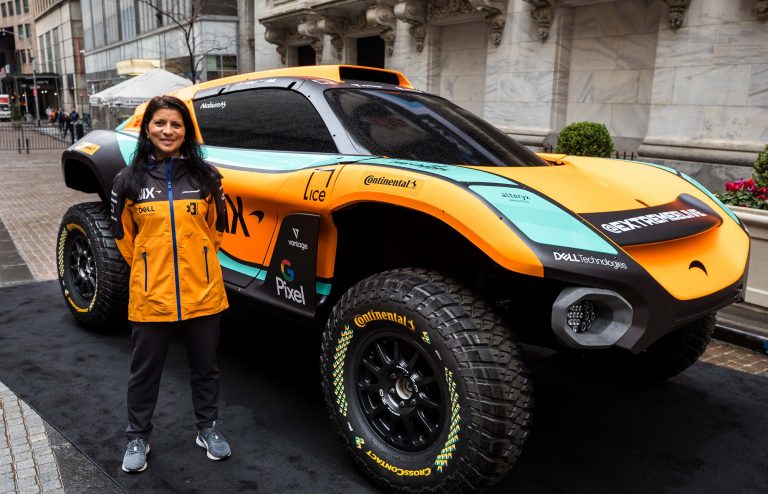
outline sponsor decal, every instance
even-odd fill
[[[295,278],[295,271],[291,268],[292,265],[290,261],[284,258],[281,262],[281,273],[286,282],[292,282]]]
[[[366,453],[377,465],[399,476],[429,476],[432,472],[430,467],[418,470],[409,470],[394,466],[379,457],[369,449]]]
[[[363,329],[369,322],[376,321],[389,321],[394,322],[414,331],[416,330],[413,320],[395,312],[389,312],[369,310],[369,311],[363,314],[355,315],[353,319],[356,326]]]
[[[606,231],[615,234],[619,234],[630,231],[668,223],[671,222],[688,220],[696,218],[708,217],[706,213],[702,212],[695,208],[681,209],[643,215],[601,224],[600,227]]]
[[[223,197],[226,202],[228,210],[231,214],[231,224],[227,224],[224,230],[226,232],[235,235],[238,231],[238,225],[242,230],[244,237],[251,237],[245,219],[243,201],[242,197],[236,195],[234,200],[226,193]],[[255,210],[248,214],[248,216],[255,216],[258,220],[258,224],[262,221],[264,216],[264,212],[259,210]]]
[[[201,191],[198,189],[196,190],[186,190],[181,192],[181,194],[189,194],[198,193]]]
[[[137,210],[139,214],[153,214],[156,212],[153,206],[149,205],[151,206],[137,206]]]
[[[343,380],[344,363],[348,347],[353,337],[353,332],[347,324],[341,333],[336,346],[332,374],[333,378],[334,392],[339,412],[342,416],[347,416],[348,406]],[[357,446],[360,447],[360,442]]]
[[[503,192],[500,196],[511,202],[527,203],[531,201],[531,196],[522,192]]]
[[[414,179],[393,178],[386,176],[381,176],[369,175],[364,178],[363,183],[366,186],[375,185],[379,185],[404,189],[417,189],[420,184]]]
[[[553,256],[555,261],[579,263],[604,266],[612,268],[616,270],[621,269],[625,270],[629,268],[626,263],[616,260],[603,257],[599,257],[577,253],[563,252],[553,252]]]
[[[430,344],[431,344],[431,340],[427,332],[423,330],[422,335],[422,339],[425,343]]]
[[[197,215],[197,202],[191,202],[186,205],[186,212],[191,215]]]
[[[331,180],[335,172],[335,169],[315,169],[311,174],[307,182],[303,195],[303,200],[315,202],[324,202],[327,194],[327,189],[330,185]]]
[[[101,146],[99,145],[88,142],[83,142],[75,149],[92,156],[95,152],[99,150]]]
[[[296,240],[290,239],[288,240],[288,244],[293,247],[297,248],[305,252],[308,248],[307,244],[298,240],[298,237],[300,232],[300,228],[292,228],[293,233]]]
[[[142,188],[138,199],[140,201],[150,199],[154,199],[155,197],[155,193],[161,194],[159,193],[161,192],[153,187],[150,188]]]
[[[355,438],[355,442],[356,446],[358,449],[362,449],[362,445],[366,444],[365,443],[364,439],[361,438],[356,436]]]
[[[199,107],[199,109],[225,109],[226,107],[226,101],[220,101],[216,102],[208,102],[202,103]]]
[[[298,289],[294,289],[286,284],[288,283],[278,276],[275,277],[278,296],[282,296],[286,299],[301,305],[306,305],[303,285],[300,285]]]
[[[443,448],[436,458],[434,464],[438,472],[442,473],[444,469],[452,458],[453,453],[456,449],[459,438],[460,424],[461,419],[460,414],[460,405],[458,402],[458,395],[456,391],[456,384],[452,377],[452,372],[445,368],[445,375],[449,390],[451,401],[451,423],[449,429],[448,436]]]
[[[293,247],[300,249],[305,252],[308,248],[308,244],[294,240],[288,240],[288,244]]]

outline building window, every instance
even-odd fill
[[[206,80],[211,80],[238,74],[237,73],[237,57],[234,55],[208,55],[206,61]]]
[[[29,13],[29,9],[28,0],[23,0],[23,12],[25,13]]]
[[[17,26],[18,32],[18,38],[20,39],[24,39],[25,37],[24,26],[20,24]]]
[[[2,17],[7,17],[7,12],[6,5],[7,4],[3,3],[0,5],[0,9],[2,13]]]
[[[22,11],[21,6],[21,0],[15,0],[15,7],[16,13],[17,15],[21,15]]]
[[[316,64],[316,53],[314,49],[309,45],[303,45],[298,47],[297,48],[298,66],[308,66]]]
[[[32,39],[32,33],[30,24],[25,24],[25,30],[27,38]]]
[[[21,65],[22,64],[26,64],[27,62],[27,55],[26,50],[19,50],[19,56]]]
[[[61,63],[60,46],[58,34],[58,27],[54,27],[52,31],[53,54],[52,57],[53,61],[53,65],[51,71],[57,73],[61,73],[61,69],[60,64]],[[80,58],[77,53],[75,56],[75,72],[79,74],[77,62]]]
[[[385,42],[378,36],[371,37],[357,38],[357,65],[382,68],[385,68]]]
[[[8,4],[9,16],[14,16],[13,3],[9,1]]]

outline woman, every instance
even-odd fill
[[[226,211],[220,173],[203,161],[189,110],[180,99],[160,95],[149,102],[142,121],[137,150],[129,167],[121,171],[115,179],[111,200],[116,244],[130,267],[128,318],[132,323],[133,351],[127,392],[128,422],[126,433],[128,444],[122,467],[127,473],[145,470],[152,425],[151,419],[156,404],[162,370],[172,334],[180,330],[186,338],[191,377],[192,393],[198,432],[196,443],[205,448],[210,459],[218,460],[231,455],[228,443],[218,430],[219,371],[216,356],[219,334],[219,315],[228,305],[220,267],[216,256],[226,224]]]

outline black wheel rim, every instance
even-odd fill
[[[94,257],[88,241],[81,235],[77,234],[71,245],[69,255],[69,272],[72,283],[72,287],[77,294],[82,298],[86,300],[91,300],[95,293],[96,285],[96,270]]]
[[[423,451],[431,446],[440,434],[445,416],[445,399],[441,381],[441,369],[433,361],[434,357],[417,343],[394,332],[384,332],[376,335],[366,341],[363,345],[354,379],[357,397],[365,419],[378,436],[388,444],[402,451],[413,452]]]

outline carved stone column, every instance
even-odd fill
[[[469,2],[475,10],[486,13],[485,20],[491,31],[490,37],[493,44],[496,46],[500,45],[503,30],[505,25],[506,17],[506,10],[507,0],[469,0]]]
[[[264,35],[266,42],[277,45],[276,51],[280,54],[281,61],[284,65],[286,61],[286,40],[287,34],[284,29],[271,28],[268,26],[266,26],[266,30]]]
[[[671,29],[677,29],[681,27],[684,21],[685,13],[689,6],[691,0],[664,0],[669,6],[669,24]]]
[[[311,41],[310,45],[316,53],[316,64],[320,64],[322,60],[323,50],[323,40],[324,32],[318,26],[318,20],[305,18],[297,25],[297,31],[300,36]]]
[[[331,37],[331,43],[335,50],[337,59],[341,61],[344,44],[343,34],[346,26],[344,19],[338,17],[324,16],[317,23],[317,28],[324,33]]]
[[[396,18],[411,25],[409,31],[416,41],[416,47],[418,52],[422,52],[424,47],[424,42],[426,35],[426,8],[423,0],[404,0],[397,3],[394,8],[394,13]]]
[[[538,33],[540,40],[545,41],[548,37],[554,17],[555,6],[554,5],[554,0],[525,0],[526,2],[531,3],[534,8],[531,12],[531,16],[538,22]]]
[[[756,15],[760,19],[768,17],[768,0],[757,0],[755,8]]]
[[[366,12],[366,21],[369,26],[380,29],[380,37],[384,40],[386,48],[386,54],[392,57],[396,35],[395,29],[396,25],[396,19],[393,8],[388,4],[380,1],[377,5],[369,7]]]

